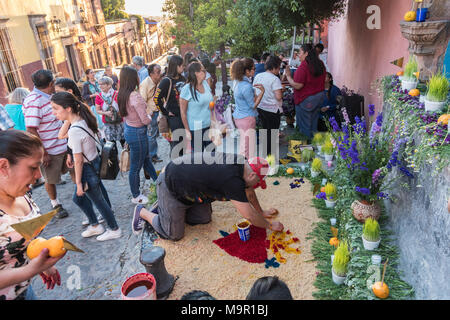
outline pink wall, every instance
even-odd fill
[[[408,41],[402,37],[399,24],[403,20],[404,14],[411,9],[411,0],[397,0],[393,1],[379,0],[349,0],[347,15],[337,22],[330,23],[328,33],[328,52],[327,63],[332,74],[336,85],[341,88],[345,86],[365,96],[366,115],[368,104],[375,103],[377,111],[381,109],[381,98],[374,89],[371,89],[371,84],[377,79],[383,76],[397,73],[401,69],[389,63],[403,56],[405,60],[409,57],[408,48]],[[368,30],[367,25],[367,19],[371,16],[365,12],[370,5],[376,5],[380,7],[381,17],[381,29]]]

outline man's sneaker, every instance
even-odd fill
[[[97,219],[99,223],[103,223],[104,221],[103,215],[102,217],[100,214],[97,217]],[[82,221],[82,225],[85,226],[89,225],[89,220],[87,219]]]
[[[138,197],[134,198],[132,198],[132,203],[137,204],[143,204],[143,205],[148,203],[148,198],[141,194]]]
[[[91,237],[97,235],[101,235],[105,230],[103,226],[99,224],[96,226],[95,227],[90,225],[81,235],[85,238]]]
[[[145,220],[140,217],[140,213],[143,208],[146,208],[142,205],[139,204],[135,206],[133,215],[132,224],[132,230],[135,235],[139,235],[141,233],[143,228],[145,224]]]
[[[60,219],[65,218],[69,215],[67,211],[63,208],[61,204],[59,204],[52,209],[57,210],[56,217],[56,218]]]
[[[121,230],[119,227],[117,230],[113,230],[109,229],[104,233],[100,235],[96,238],[99,241],[103,241],[120,238],[121,236]]]
[[[152,157],[152,162],[157,163],[164,161],[161,159],[156,155]]]

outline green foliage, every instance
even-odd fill
[[[309,149],[306,149],[306,148],[302,150],[302,152],[301,156],[302,162],[308,162],[312,160],[314,156],[314,151]]]
[[[322,145],[324,141],[325,137],[324,133],[318,132],[313,136],[312,143],[314,145]]]
[[[413,55],[411,55],[405,67],[404,74],[404,79],[407,80],[415,80],[416,78],[414,74],[414,73],[418,71],[418,65],[417,61]]]
[[[138,31],[140,34],[144,34],[145,32],[145,22],[142,16],[138,15],[133,15],[130,17],[135,17],[137,22],[137,27]]]
[[[380,238],[380,228],[378,223],[377,220],[371,218],[367,218],[369,219],[366,219],[363,228],[363,237],[368,241],[377,242]]]
[[[321,159],[317,158],[314,158],[314,159],[311,165],[312,170],[316,172],[320,172],[322,169],[322,163]]]
[[[327,155],[332,155],[334,152],[334,148],[332,143],[328,141],[326,142],[324,142],[326,143],[322,145],[322,153],[326,154]]]
[[[329,181],[325,186],[325,192],[328,200],[329,199],[336,200],[337,191],[336,187],[333,183],[329,183]]]
[[[347,267],[348,263],[350,260],[350,255],[347,241],[343,240],[345,241],[340,241],[338,247],[334,252],[333,269],[336,275],[341,276],[341,277],[346,275],[347,273]]]
[[[441,72],[432,75],[427,84],[427,96],[426,96],[428,101],[440,102],[446,100],[448,93],[450,84],[448,80],[445,75]]]
[[[301,133],[297,131],[291,135],[287,136],[286,139],[288,141],[292,140],[303,141],[307,141],[308,139],[308,137]]]
[[[106,21],[111,21],[121,19],[128,19],[129,17],[127,13],[125,11],[125,0],[101,0],[101,4],[104,15]]]

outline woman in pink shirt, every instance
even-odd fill
[[[139,85],[139,78],[136,69],[125,66],[120,73],[120,88],[118,94],[118,102],[120,115],[124,118],[124,137],[130,148],[130,161],[129,182],[132,195],[132,202],[136,204],[146,204],[148,201],[146,197],[140,193],[140,172],[142,168],[149,174],[153,181],[156,181],[157,175],[148,152],[149,147],[147,133],[147,126],[151,123],[151,118],[146,111],[147,106],[146,102],[139,93],[138,89]]]

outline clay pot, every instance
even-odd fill
[[[351,207],[355,219],[362,223],[364,223],[366,219],[370,217],[376,220],[378,220],[381,214],[381,209],[378,203],[376,202],[370,203],[366,201],[355,200],[352,204]]]

